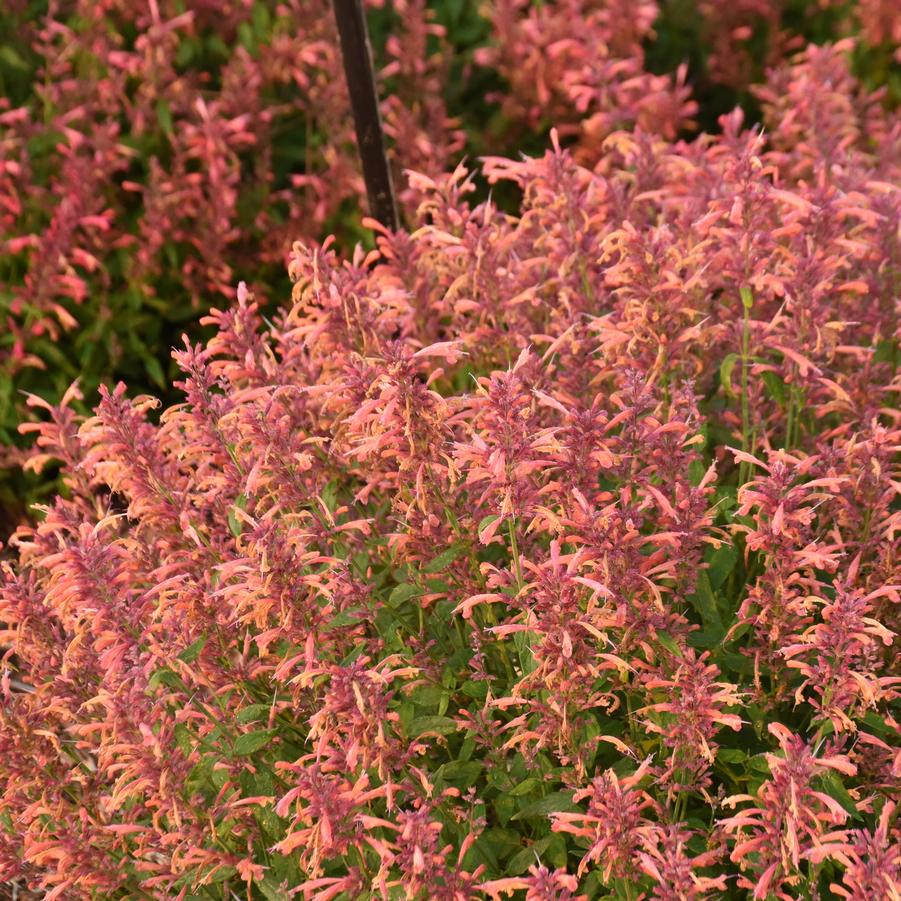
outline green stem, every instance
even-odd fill
[[[753,296],[749,287],[741,286],[740,293],[743,310],[743,319],[741,357],[742,368],[741,375],[742,450],[746,453],[752,453],[752,444],[749,397],[750,339],[750,313],[753,302]],[[739,468],[739,488],[744,484],[750,471],[750,465],[743,460]]]
[[[515,518],[508,521],[508,530],[511,546],[511,550],[518,593],[521,592],[524,585],[515,525],[516,521]]]
[[[795,416],[795,391],[793,385],[790,394],[786,428],[785,445],[785,449],[788,450],[793,446],[793,432]]]

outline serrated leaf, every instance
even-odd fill
[[[236,756],[245,756],[253,753],[259,750],[269,743],[276,733],[275,730],[266,729],[240,735],[235,742],[232,753]]]

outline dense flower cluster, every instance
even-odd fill
[[[329,0],[57,0],[45,7],[14,0],[0,24],[0,85],[0,298],[4,327],[0,345],[0,463],[15,463],[15,426],[22,413],[17,388],[58,398],[77,374],[91,390],[112,371],[146,387],[166,388],[174,371],[159,362],[184,327],[244,277],[261,291],[277,283],[293,240],[317,241],[329,228],[351,242],[360,237],[356,214],[363,195]],[[686,4],[600,0],[493,0],[483,6],[410,0],[367,0],[377,39],[383,114],[397,172],[407,168],[433,176],[452,168],[468,143],[476,146],[489,108],[495,110],[491,152],[515,153],[521,142],[556,125],[564,139],[577,142],[577,160],[593,165],[612,131],[635,125],[671,139],[694,123],[696,81],[707,79],[743,92],[809,36],[821,40],[852,32],[861,36],[877,83],[891,81],[886,67],[901,39],[891,0],[866,0],[850,5],[827,3],[798,17],[787,0],[702,1]],[[458,85],[476,70],[493,89],[476,116],[450,98],[472,95]],[[402,206],[412,215],[419,199],[415,192],[402,195]],[[647,47],[664,48],[656,69],[647,60]],[[466,122],[450,117],[449,102]],[[697,43],[711,49],[699,58]]]
[[[653,37],[652,26],[660,10],[654,0],[599,2],[595,0],[563,0],[550,4],[534,4],[527,0],[493,0],[490,4],[494,42],[476,52],[476,61],[498,69],[510,86],[499,98],[507,121],[534,129],[553,122],[564,137],[576,137],[582,154],[598,158],[604,139],[619,128],[636,125],[672,138],[689,125],[696,108],[687,85],[685,65],[676,74],[652,75],[646,68],[643,42]]]
[[[379,233],[377,249],[342,258],[331,245],[295,244],[291,255],[292,301],[268,319],[243,284],[234,303],[208,317],[216,336],[175,352],[184,401],[160,412],[154,399],[106,389],[92,418],[75,413],[76,385],[57,407],[35,398],[36,467],[59,460],[67,489],[14,537],[0,586],[3,656],[0,716],[0,876],[43,888],[49,898],[481,899],[704,898],[735,889],[760,898],[831,893],[860,900],[901,893],[895,805],[901,772],[896,641],[901,601],[898,364],[901,200],[901,124],[851,79],[841,49],[807,50],[762,90],[767,136],[729,115],[719,136],[683,143],[640,129],[607,134],[600,163],[587,169],[557,143],[540,158],[484,160],[482,177],[522,192],[516,215],[470,200],[476,174],[412,175],[407,196],[419,203],[414,229]]]
[[[98,379],[112,370],[163,388],[170,380],[159,362],[188,320],[196,319],[216,297],[231,296],[240,275],[264,283],[273,272],[282,275],[293,240],[315,240],[359,202],[363,192],[331,6],[328,0],[283,0],[257,3],[214,0],[186,4],[172,0],[77,0],[51,5],[42,18],[12,16],[19,38],[7,51],[36,86],[20,103],[0,99],[0,279],[4,332],[0,350],[0,441],[8,445],[15,428],[16,387],[57,395],[79,373],[94,390]],[[383,48],[384,120],[400,166],[438,174],[459,156],[464,139],[443,105],[449,51],[423,0],[396,0],[392,7],[391,38]],[[74,330],[68,355],[57,348],[62,334]]]

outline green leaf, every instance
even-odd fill
[[[271,704],[260,703],[250,705],[237,713],[236,719],[238,723],[245,724],[262,720],[265,716],[266,719],[271,709]]]
[[[236,509],[245,510],[247,503],[247,496],[242,493],[236,498],[235,503],[229,510],[227,516],[229,528],[234,537],[239,538],[243,530],[243,524],[236,514]]]
[[[784,406],[786,398],[786,387],[784,382],[775,372],[767,371],[761,375],[769,397],[781,406]]]
[[[148,687],[152,689],[162,684],[174,689],[183,689],[184,685],[183,681],[176,673],[169,669],[164,668],[154,672],[150,677],[148,681]]]
[[[475,783],[482,771],[484,765],[479,761],[463,761],[457,760],[443,765],[440,769],[440,773],[446,781],[456,783],[468,788]]]
[[[429,715],[415,718],[410,725],[410,733],[412,737],[419,737],[427,733],[432,734],[445,735],[456,731],[457,727],[455,721],[445,716]]]
[[[874,362],[885,362],[894,363],[898,355],[899,348],[899,344],[897,340],[893,338],[889,338],[881,341],[876,344],[875,352],[873,358]]]
[[[748,755],[744,750],[731,748],[721,748],[716,751],[716,759],[726,763],[742,763],[747,759]]]
[[[462,693],[469,697],[482,701],[487,697],[487,683],[483,681],[465,681],[461,687]]]
[[[707,572],[703,571],[698,576],[696,593],[690,597],[690,601],[701,617],[705,625],[714,626],[721,629],[725,632],[713,592],[710,580]]]
[[[424,568],[424,573],[433,574],[442,571],[451,563],[459,557],[466,547],[461,543],[457,543],[448,548],[428,563]]]
[[[725,357],[720,366],[720,382],[727,396],[732,397],[736,396],[732,386],[732,374],[739,357],[738,353],[730,353]]]
[[[513,816],[512,820],[544,817],[555,812],[576,812],[580,809],[573,803],[571,793],[561,792],[554,792],[528,805]]]
[[[854,819],[860,820],[862,818],[856,803],[843,784],[838,774],[833,771],[829,771],[820,775],[820,777],[823,787],[826,793],[840,804],[845,811]]]
[[[234,745],[233,752],[234,756],[244,756],[249,755],[259,750],[269,743],[276,733],[276,730],[267,729],[243,734],[239,736]]]
[[[498,514],[489,514],[482,518],[477,527],[477,534],[481,541],[481,534],[487,527],[500,518]]]
[[[5,45],[0,48],[0,60],[9,68],[19,71],[28,72],[30,68],[28,64],[11,45]]]
[[[234,537],[239,537],[242,532],[242,523],[238,520],[233,508],[230,508],[228,514],[228,523],[230,531]]]
[[[190,63],[194,55],[194,42],[190,41],[182,41],[178,46],[176,53],[176,65],[183,68]]]
[[[707,572],[703,571],[698,575],[697,590],[688,599],[700,616],[705,628],[702,632],[692,634],[689,639],[689,643],[694,647],[709,648],[721,643],[727,631],[723,624],[716,603]]]
[[[27,140],[26,148],[29,160],[33,162],[42,155],[54,151],[57,145],[65,141],[64,137],[60,132],[47,130],[39,132]]]
[[[187,727],[184,723],[178,723],[175,727],[173,733],[176,746],[185,754],[188,755],[194,747],[194,741],[192,736]]]
[[[278,881],[270,874],[265,874],[262,880],[256,880],[254,884],[260,891],[268,901],[290,901],[290,896],[288,892],[283,889]]]
[[[445,692],[444,688],[438,685],[426,684],[418,686],[411,692],[410,697],[417,705],[427,708],[436,708],[440,703],[441,699]]]
[[[732,572],[739,558],[739,553],[733,545],[724,544],[710,556],[709,567],[706,572],[711,587],[714,591],[720,588]]]
[[[245,21],[238,23],[237,32],[238,40],[244,48],[252,53],[257,45],[257,41],[254,35],[252,27]]]
[[[360,607],[354,607],[338,613],[328,621],[325,628],[332,629],[355,625],[359,625],[362,621],[359,615],[364,609]]]
[[[323,488],[320,495],[321,500],[330,513],[334,514],[338,506],[337,502],[338,484],[336,480],[330,480]]]
[[[207,635],[203,635],[182,651],[177,658],[186,663],[192,663],[198,658],[204,647],[208,639]]]
[[[657,631],[656,634],[656,638],[661,646],[677,657],[682,657],[682,649],[672,636],[665,632]]]
[[[219,884],[229,879],[237,873],[235,866],[227,865],[216,870],[212,877],[208,877],[209,881],[214,884]]]
[[[270,12],[266,5],[262,3],[256,3],[253,8],[252,15],[253,25],[257,34],[261,39],[264,38],[270,29]]]
[[[553,867],[562,868],[566,866],[567,852],[566,843],[562,834],[555,833],[550,836],[550,840],[544,853],[544,857]]]
[[[884,719],[872,711],[868,711],[862,718],[862,722],[875,731],[883,735],[895,735],[895,730],[887,724]]]
[[[528,777],[509,791],[509,795],[514,796],[519,796],[528,794],[541,785],[541,781],[534,777]]]
[[[157,101],[156,108],[157,117],[160,125],[164,132],[168,135],[173,134],[173,122],[171,112],[167,102],[161,99]]]
[[[514,876],[519,875],[527,871],[529,867],[535,865],[550,842],[552,836],[546,836],[528,847],[521,850],[510,859],[505,868],[505,874]]]
[[[408,583],[404,583],[394,587],[389,595],[388,600],[389,605],[396,607],[421,593],[421,589],[414,585]]]
[[[721,643],[724,633],[718,629],[712,628],[705,628],[693,632],[687,636],[687,642],[690,647],[705,650],[713,649]]]
[[[158,386],[162,388],[167,387],[166,382],[166,378],[162,366],[156,357],[148,355],[144,359],[145,368],[150,379]]]

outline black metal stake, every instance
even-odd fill
[[[399,224],[393,185],[385,147],[385,142],[376,89],[374,70],[366,20],[361,0],[332,0],[339,34],[345,74],[353,112],[356,134],[371,215],[389,229],[396,230]]]

